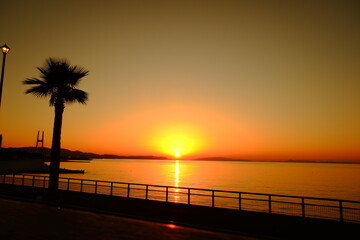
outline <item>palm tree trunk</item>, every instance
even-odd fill
[[[50,169],[49,184],[49,188],[50,192],[55,193],[58,189],[58,183],[60,164],[60,156],[61,142],[61,138],[62,118],[64,109],[64,105],[62,101],[59,101],[55,103],[55,113],[53,131],[52,145],[51,152]]]

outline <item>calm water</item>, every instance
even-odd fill
[[[61,174],[62,177],[67,177],[100,180],[173,186],[237,191],[315,197],[331,198],[360,201],[360,164],[309,163],[254,162],[205,161],[167,160],[145,160],[103,159],[97,159],[87,162],[65,162],[61,163],[61,167],[71,169],[81,169],[85,170],[85,174]]]

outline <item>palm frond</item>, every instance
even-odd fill
[[[46,76],[48,73],[48,69],[44,68],[37,67],[37,68],[40,72],[42,75],[42,76]]]
[[[52,88],[47,84],[43,81],[39,79],[35,78],[29,78],[25,80],[24,79],[23,84],[30,85],[36,85],[32,87],[25,91],[26,94],[32,94],[38,97],[42,97],[47,96],[52,93]]]
[[[88,94],[86,92],[79,89],[71,89],[64,97],[64,102],[68,103],[72,103],[77,102],[82,104],[86,104],[86,103],[88,99]]]
[[[25,79],[23,82],[23,84],[30,85],[39,85],[45,83],[41,80],[36,78],[27,78],[29,79]]]
[[[74,66],[71,72],[68,77],[68,82],[70,86],[76,87],[79,83],[82,78],[88,75],[89,71],[88,71],[81,67],[75,66]]]
[[[88,98],[87,93],[81,90],[75,88],[79,83],[82,78],[88,75],[88,71],[83,68],[76,65],[72,66],[69,63],[66,59],[48,58],[45,63],[43,67],[38,67],[40,74],[39,78],[29,78],[23,81],[23,84],[30,85],[36,85],[26,91],[26,93],[30,93],[36,96],[42,97],[46,96],[50,96],[49,102],[50,106],[54,106],[56,102],[68,103],[77,102],[85,104]]]
[[[49,89],[47,85],[43,84],[44,85],[38,85],[31,88],[25,91],[26,94],[32,94],[38,97],[45,97],[51,94],[52,93],[51,89]]]

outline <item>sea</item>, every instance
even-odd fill
[[[345,200],[360,201],[360,164],[352,163],[320,163],[298,162],[264,162],[242,161],[216,161],[194,160],[155,160],[133,159],[94,159],[89,161],[69,161],[60,163],[62,168],[77,170],[85,170],[85,174],[61,174],[61,177],[67,178],[86,179],[104,181],[132,183],[178,187],[207,189],[269,194],[275,194],[306,197],[328,198]]]

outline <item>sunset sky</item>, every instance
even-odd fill
[[[48,100],[23,94],[28,87],[21,83],[27,78],[40,76],[36,67],[42,67],[47,57],[67,58],[72,64],[83,66],[90,71],[89,76],[83,79],[79,87],[89,93],[88,105],[73,104],[66,107],[63,122],[62,148],[106,154],[180,156],[190,158],[218,156],[254,160],[320,160],[360,161],[360,0],[318,1],[253,1],[210,1],[137,1],[105,0],[101,1],[83,0],[10,0],[2,3],[0,19],[0,45],[7,44],[11,49],[7,56],[0,120],[0,132],[3,136],[3,147],[35,146],[37,130],[45,130],[45,146],[50,147],[53,121],[53,108],[48,106]]]

